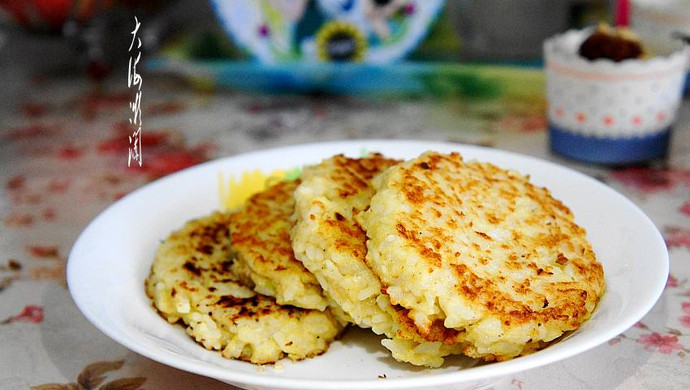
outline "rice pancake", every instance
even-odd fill
[[[489,360],[503,360],[538,349],[568,331],[576,329],[591,315],[604,291],[603,267],[597,261],[584,229],[575,223],[573,213],[546,189],[531,184],[526,176],[487,163],[467,162],[457,153],[446,155],[431,152],[387,170],[373,181],[376,191],[369,208],[360,218],[368,238],[367,262],[385,286],[392,303],[406,308],[416,327],[423,332],[441,319],[446,328],[457,330],[468,345],[463,351],[467,356]]]
[[[439,366],[443,361],[443,356],[459,351],[454,341],[447,339],[457,337],[457,332],[445,332],[444,328],[432,335],[436,338],[427,343],[416,335],[404,308],[397,310],[392,306],[379,280],[365,262],[366,250],[366,236],[356,220],[357,216],[367,208],[374,191],[370,183],[373,177],[399,161],[385,158],[377,153],[368,157],[355,159],[339,155],[325,160],[317,165],[303,168],[301,183],[294,192],[296,223],[291,233],[294,255],[314,274],[326,293],[361,327],[370,328],[377,334],[384,334],[390,338],[381,342],[392,352],[395,359],[418,365]]]
[[[262,294],[275,297],[279,304],[290,304],[298,307],[323,310],[327,307],[328,303],[316,278],[294,256],[290,239],[290,230],[293,225],[291,218],[294,212],[294,202],[293,193],[300,181],[284,181],[273,185],[263,191],[252,196],[240,207],[232,212],[230,223],[231,246],[235,259],[232,270],[244,282]]]
[[[273,298],[257,294],[238,280],[231,270],[229,226],[231,217],[226,213],[216,212],[210,215],[190,221],[173,233],[160,244],[145,285],[147,294],[160,314],[171,323],[182,322],[188,334],[207,349],[221,351],[222,356],[249,361],[258,364],[273,363],[285,356],[297,360],[318,355],[326,351],[331,341],[338,336],[342,328],[329,311],[322,311],[278,305]]]

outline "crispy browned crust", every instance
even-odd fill
[[[310,186],[318,188],[319,196],[302,208],[313,211],[300,217],[311,221],[301,221],[301,227],[312,224],[314,237],[323,246],[325,256],[336,263],[335,268],[350,268],[354,262],[359,269],[361,279],[381,287],[379,293],[386,295],[385,285],[381,286],[380,280],[372,273],[366,261],[367,248],[366,243],[367,237],[358,220],[358,216],[369,207],[369,202],[375,191],[372,184],[373,178],[402,161],[388,158],[380,154],[373,154],[365,158],[353,158],[337,155],[305,170],[303,176]],[[434,342],[440,341],[447,345],[454,345],[460,343],[458,330],[444,328],[442,321],[437,321],[425,329],[418,329],[408,314],[410,310],[398,305],[392,305],[387,313],[393,323],[390,329],[395,328],[395,333],[387,333],[388,337]],[[337,278],[324,278],[325,289],[332,292],[336,301],[345,308],[350,307],[345,301],[352,299],[350,292],[342,292]],[[314,273],[324,272],[318,263],[309,265]],[[353,306],[376,305],[374,301],[362,300]],[[357,314],[349,311],[357,323],[359,319]]]
[[[218,295],[216,284],[233,284],[243,286],[231,269],[233,261],[229,258],[229,227],[232,218],[230,214],[217,212],[208,217],[188,223],[184,228],[173,233],[167,240],[181,240],[183,248],[179,248],[187,254],[186,259],[177,270],[178,276],[183,280],[180,284],[180,288],[193,292],[197,292],[207,290],[204,304],[213,310],[214,318],[222,318],[227,321],[234,322],[244,318],[259,318],[275,312],[280,312],[291,317],[298,317],[302,310],[292,306],[276,304],[275,299],[257,294],[246,298],[239,298],[232,295]],[[176,295],[175,288],[171,294]]]
[[[213,321],[222,332],[226,332],[227,338],[219,338],[222,343],[234,338],[239,328],[254,323],[257,327],[270,326],[276,322],[293,325],[300,323],[307,324],[310,316],[316,315],[327,320],[331,327],[338,331],[342,329],[328,312],[277,304],[274,298],[254,293],[238,280],[232,269],[233,262],[230,255],[230,223],[232,218],[229,213],[215,212],[208,216],[193,220],[171,234],[160,246],[149,276],[146,281],[146,292],[159,314],[171,322],[178,322],[187,327],[187,333],[208,349],[223,349],[225,345],[206,338],[204,330],[196,331],[195,326],[206,326],[204,316]],[[263,359],[248,346],[235,358],[259,364],[274,363],[276,359]],[[317,346],[301,355],[289,355],[295,360],[323,353],[334,334],[323,334],[325,344],[322,348]],[[178,297],[189,306],[181,312],[173,306]],[[312,333],[310,329],[302,327],[303,335],[293,335],[298,338]],[[276,358],[281,358],[288,352],[280,351]],[[161,283],[164,291],[158,291]],[[241,343],[251,343],[246,340],[240,340]],[[261,340],[253,340],[254,345]],[[312,336],[318,338],[318,333]]]
[[[377,175],[389,167],[401,162],[399,160],[387,158],[379,153],[374,153],[365,158],[350,158],[343,155],[336,155],[330,161],[332,168],[329,170],[328,177],[331,182],[335,183],[335,191],[340,198],[344,199],[367,192],[373,192],[371,180]]]
[[[371,231],[370,238],[377,237],[373,246],[395,235],[401,244],[400,251],[367,258],[370,263],[378,261],[386,264],[373,264],[372,268],[379,278],[390,287],[396,284],[389,272],[397,273],[396,262],[421,273],[436,274],[440,270],[453,281],[447,294],[454,294],[484,318],[498,319],[506,332],[528,323],[538,326],[552,326],[562,332],[577,328],[590,315],[604,290],[603,270],[586,238],[586,231],[576,224],[572,212],[544,188],[531,184],[527,178],[487,163],[465,162],[459,154],[443,155],[429,152],[413,162],[390,169],[379,187],[400,195],[396,203],[405,205],[391,213],[382,232]],[[430,327],[453,313],[444,313],[439,318],[429,317],[430,321],[417,324],[422,332],[435,333]],[[504,357],[478,352],[469,346],[465,353],[490,360]],[[427,287],[411,284],[395,286],[409,293],[424,295],[416,289]],[[531,210],[523,216],[515,216],[524,207],[525,199],[529,199]],[[379,223],[386,217],[380,208],[371,220]],[[469,331],[473,325],[466,326],[456,327],[457,331]],[[393,298],[393,303],[399,304],[401,299]],[[499,239],[499,234],[510,234]]]
[[[513,175],[513,184],[503,181],[505,171],[491,164],[467,163],[464,166],[478,171],[485,182],[464,182],[448,180],[454,187],[450,192],[445,188],[434,188],[431,174],[443,161],[445,170],[457,170],[463,167],[462,159],[456,152],[448,158],[438,154],[431,155],[424,161],[411,167],[405,174],[405,181],[398,184],[399,188],[416,211],[429,209],[437,217],[448,211],[463,215],[455,205],[460,205],[471,197],[490,189],[491,184],[502,185],[500,192],[507,205],[505,210],[495,209],[478,201],[475,205],[489,224],[498,227],[510,211],[515,209],[517,196],[526,196],[538,203],[538,207],[523,224],[537,226],[548,220],[557,220],[558,225],[549,230],[546,234],[530,237],[517,230],[512,230],[512,243],[501,244],[504,248],[512,251],[504,263],[509,270],[531,269],[534,275],[512,286],[512,293],[504,293],[499,287],[503,281],[499,275],[497,281],[491,277],[480,277],[468,266],[453,253],[445,251],[443,245],[457,229],[458,220],[449,219],[446,225],[447,229],[430,229],[432,235],[413,234],[424,224],[426,218],[421,212],[412,214],[397,225],[399,233],[415,246],[420,256],[430,267],[438,267],[443,262],[453,265],[458,282],[456,291],[474,302],[481,302],[488,310],[500,315],[505,323],[533,321],[547,321],[551,319],[570,320],[575,327],[587,313],[588,291],[596,293],[589,300],[595,299],[602,292],[603,268],[596,259],[589,243],[582,241],[579,255],[569,259],[558,250],[561,245],[573,249],[572,240],[586,236],[584,229],[574,223],[574,217],[569,209],[558,200],[552,197],[547,189],[536,186]],[[520,300],[536,293],[531,287],[531,283],[538,279],[548,280],[544,290],[543,308],[536,312]],[[573,266],[578,282],[563,282],[551,280],[552,267],[563,266],[569,262]],[[546,249],[556,255],[549,266],[541,267],[529,258],[538,258],[537,249]],[[465,231],[477,236],[472,238],[475,249],[482,240],[490,244],[493,240],[487,233],[472,228],[471,221]],[[491,262],[491,249],[479,251],[478,260],[480,264],[487,265]],[[522,250],[522,255],[517,255],[514,245]],[[481,185],[488,186],[477,191],[472,190]]]
[[[215,213],[210,216],[188,223],[181,229],[175,231],[168,237],[167,241],[179,242],[177,249],[185,254],[186,259],[181,267],[181,271],[187,273],[187,278],[191,280],[196,279],[200,282],[207,280],[214,282],[235,281],[236,279],[230,271],[232,261],[229,256],[230,247],[229,234],[230,215],[226,213]]]
[[[320,165],[318,174],[332,186],[328,191],[331,199],[338,198],[345,202],[349,202],[351,209],[329,215],[323,217],[320,235],[333,244],[332,251],[345,255],[364,263],[366,254],[366,235],[359,223],[355,220],[356,216],[368,207],[368,203],[374,192],[371,182],[373,177],[401,161],[387,158],[380,154],[376,153],[366,158],[353,158],[337,155],[330,159],[325,161]],[[312,214],[309,218],[315,218]]]
[[[289,232],[291,225],[289,220],[294,210],[294,199],[292,195],[300,181],[286,181],[274,185],[250,197],[241,208],[233,212],[230,223],[231,231],[231,242],[234,250],[254,259],[257,263],[265,264],[273,270],[279,271],[286,267],[295,267],[306,272],[303,266],[294,257],[290,241]]]
[[[232,212],[230,224],[232,249],[236,256],[236,265],[233,270],[245,284],[255,287],[256,291],[276,298],[280,304],[292,304],[300,307],[323,310],[327,307],[328,303],[317,280],[294,256],[290,238],[290,230],[294,224],[292,218],[295,203],[293,194],[300,181],[292,181],[280,182],[250,197],[243,206]]]
[[[402,338],[408,338],[412,337],[429,342],[441,342],[447,345],[462,345],[467,343],[461,338],[463,331],[445,327],[442,319],[436,319],[427,327],[419,327],[415,324],[414,319],[410,317],[410,310],[400,305],[392,305],[392,309],[394,310],[393,317],[396,322],[400,327],[402,331],[397,335]]]

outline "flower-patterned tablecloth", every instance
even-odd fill
[[[71,299],[65,281],[65,267],[69,250],[84,227],[102,210],[132,190],[169,173],[212,159],[264,148],[315,141],[357,138],[401,138],[435,140],[486,145],[554,160],[594,176],[627,196],[647,213],[664,236],[670,252],[671,272],[664,294],[654,308],[637,325],[598,348],[556,364],[513,375],[497,382],[493,389],[690,389],[690,101],[683,102],[668,161],[643,167],[609,168],[584,165],[562,159],[548,152],[544,95],[458,94],[451,98],[386,99],[382,97],[356,97],[265,95],[195,87],[176,77],[144,73],[141,104],[143,167],[127,167],[130,108],[134,92],[118,77],[97,86],[80,76],[55,76],[40,74],[8,83],[12,95],[0,95],[0,344],[0,389],[227,389],[233,387],[162,365],[129,351],[103,335],[82,316]]]

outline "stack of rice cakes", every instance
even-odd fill
[[[332,300],[360,327],[371,328],[376,333],[388,337],[381,343],[391,351],[395,359],[418,365],[437,367],[443,363],[443,356],[461,352],[455,332],[448,332],[441,327],[423,335],[418,334],[417,329],[409,321],[404,308],[392,305],[380,281],[365,261],[367,236],[356,219],[367,207],[374,193],[372,181],[375,176],[400,162],[375,154],[369,157],[356,159],[338,156],[328,159],[317,165],[305,168],[302,173],[302,182],[295,191],[296,207],[296,222],[291,235],[294,254],[316,277]]]
[[[356,159],[338,155],[303,169],[301,180],[279,183],[249,198],[244,205],[224,216],[230,231],[225,269],[246,296],[250,288],[274,305],[276,311],[290,310],[319,319],[318,331],[303,328],[294,336],[307,346],[297,354],[274,346],[271,354],[297,359],[322,353],[347,322],[386,336],[382,343],[396,360],[422,366],[439,367],[447,355],[460,354],[489,361],[507,359],[537,350],[568,331],[576,329],[590,316],[604,290],[603,271],[585,237],[585,231],[574,223],[573,214],[543,188],[532,186],[524,176],[488,164],[465,161],[457,154],[428,153],[405,163],[376,154]],[[246,344],[239,358],[251,357],[256,344]],[[156,298],[153,304],[165,314]]]
[[[343,327],[330,312],[278,304],[274,298],[256,293],[241,281],[232,269],[229,228],[232,215],[216,212],[211,215],[190,221],[174,232],[160,244],[145,285],[147,294],[160,314],[171,323],[181,323],[192,338],[209,350],[219,350],[224,357],[249,361],[256,364],[274,363],[285,356],[297,360],[322,354],[341,332]]]

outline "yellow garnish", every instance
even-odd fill
[[[233,175],[226,179],[222,173],[218,173],[218,185],[221,204],[221,208],[225,210],[229,210],[240,205],[252,195],[261,191],[269,185],[277,180],[282,180],[285,176],[285,172],[281,170],[274,171],[268,174],[266,174],[259,170],[254,170],[245,172],[238,178]]]
[[[287,171],[281,170],[276,170],[266,174],[260,170],[246,171],[238,178],[232,174],[226,179],[222,173],[218,172],[218,185],[221,210],[229,210],[241,205],[251,196],[282,180],[295,180],[299,178],[301,174],[301,168],[294,168]]]

